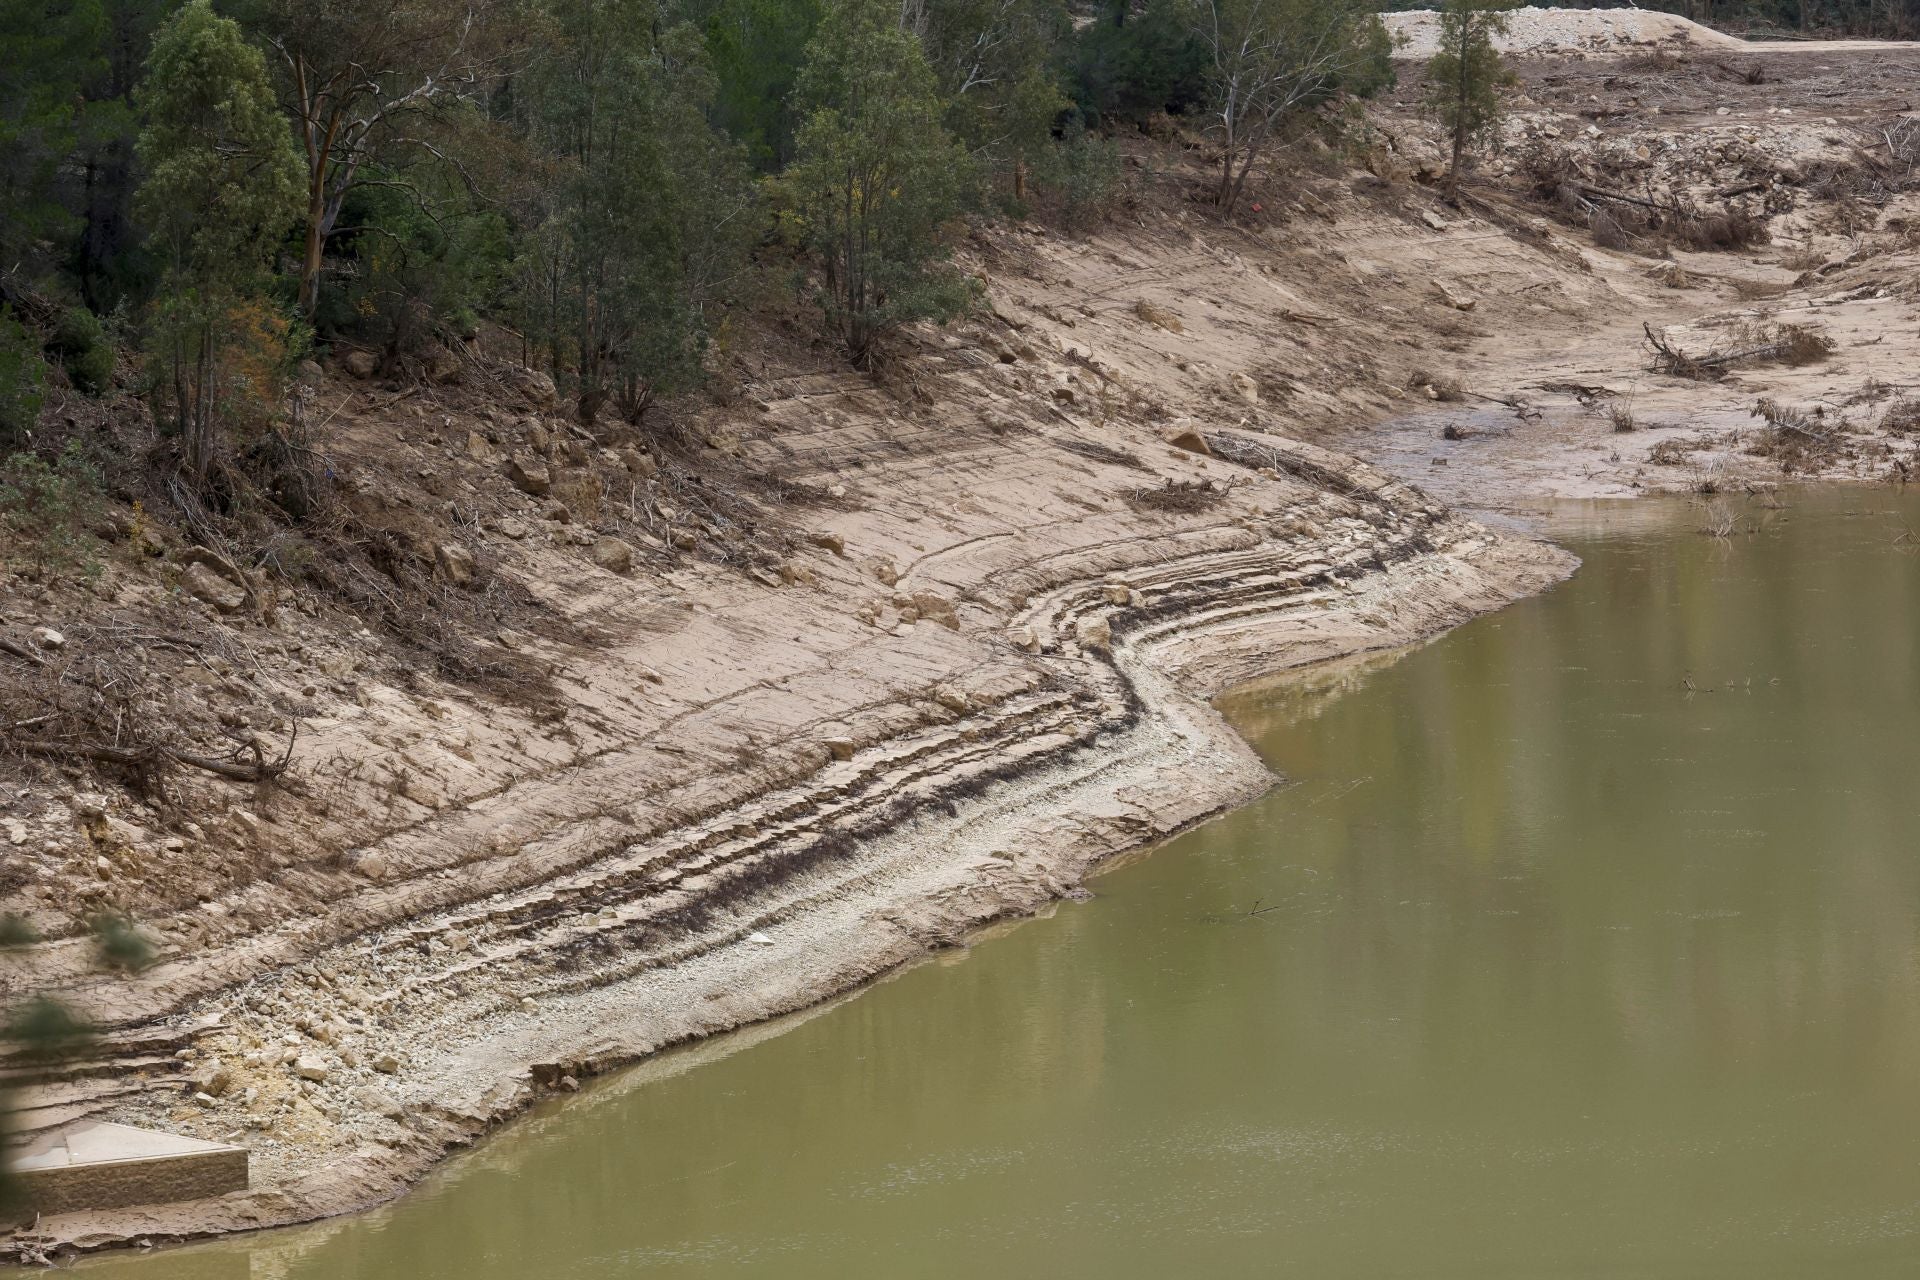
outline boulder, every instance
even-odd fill
[[[329,1069],[326,1063],[318,1057],[302,1055],[297,1057],[293,1064],[294,1073],[301,1079],[317,1083],[325,1083],[329,1074]]]
[[[597,566],[618,574],[626,574],[631,570],[634,558],[634,549],[630,544],[616,537],[606,536],[598,538],[593,544],[590,553],[591,558]]]
[[[494,449],[485,436],[478,432],[469,430],[466,443],[466,452],[472,460],[482,463],[491,463],[495,456]]]
[[[506,465],[506,476],[516,489],[535,497],[545,497],[551,490],[551,475],[545,464],[536,456],[529,454],[515,454],[508,459]]]
[[[659,471],[659,465],[652,456],[632,447],[617,450],[617,458],[634,477],[643,479],[655,477]]]
[[[379,361],[372,353],[363,351],[349,351],[341,359],[341,366],[351,376],[361,379],[371,379],[379,372]]]
[[[243,588],[217,573],[202,562],[196,561],[187,566],[182,575],[182,585],[190,595],[212,606],[221,613],[233,613],[244,607],[248,596]]]
[[[833,759],[840,761],[850,760],[856,752],[856,744],[850,737],[826,737],[821,742],[829,751]]]
[[[1104,650],[1111,646],[1111,625],[1105,617],[1081,619],[1076,628],[1076,638],[1083,648]]]
[[[911,606],[921,618],[938,623],[952,630],[959,631],[959,623],[955,606],[952,601],[935,593],[922,591],[913,593],[911,597]]]
[[[827,550],[837,556],[846,556],[844,538],[840,535],[830,531],[817,531],[807,535],[807,540],[814,545]]]

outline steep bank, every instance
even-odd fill
[[[540,387],[487,364],[419,390],[317,374],[327,447],[361,518],[433,571],[447,609],[422,615],[478,653],[479,680],[376,637],[334,606],[294,594],[261,612],[195,592],[190,557],[116,558],[93,588],[42,587],[9,622],[60,630],[64,657],[130,644],[211,715],[234,715],[275,749],[300,725],[294,771],[258,794],[182,779],[163,804],[78,798],[60,775],[26,778],[16,807],[21,901],[47,936],[10,980],[63,990],[112,1032],[97,1054],[33,1091],[29,1127],[94,1114],[216,1138],[238,1136],[255,1151],[255,1191],[220,1201],[49,1220],[13,1243],[26,1251],[257,1226],[349,1210],[396,1192],[437,1158],[569,1077],[817,999],[1075,887],[1096,858],[1173,832],[1265,787],[1267,774],[1197,697],[1274,669],[1425,635],[1563,575],[1561,552],[1469,521],[1306,435],[1378,449],[1367,423],[1414,421],[1406,450],[1377,449],[1412,474],[1503,478],[1519,502],[1584,471],[1600,443],[1623,493],[1660,473],[1610,439],[1605,379],[1646,382],[1641,321],[1706,323],[1738,302],[1736,277],[1795,278],[1762,257],[1699,256],[1720,273],[1695,291],[1668,288],[1641,261],[1515,204],[1453,212],[1394,167],[1424,155],[1422,123],[1388,103],[1378,172],[1308,175],[1241,226],[1144,200],[1118,225],[1082,242],[1032,231],[986,235],[968,250],[990,287],[986,314],[920,344],[878,381],[787,334],[761,334],[726,356],[726,399],[647,450],[589,437],[560,419]],[[162,947],[159,965],[134,981],[98,974],[82,921],[94,906],[130,908]],[[1755,388],[1662,382],[1672,410]],[[1626,437],[1635,450],[1703,434],[1698,422]],[[1800,288],[1842,288],[1864,258]],[[1461,500],[1486,504],[1492,491],[1455,480]]]

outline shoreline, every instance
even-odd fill
[[[1063,742],[1025,769],[971,795],[929,795],[917,811],[866,838],[848,865],[803,871],[777,903],[753,902],[692,953],[616,982],[548,1000],[463,1041],[455,1034],[430,1058],[415,1060],[387,1093],[396,1115],[385,1143],[363,1141],[350,1153],[300,1163],[222,1200],[60,1215],[9,1242],[18,1261],[148,1242],[182,1242],[306,1222],[374,1207],[398,1197],[450,1155],[554,1093],[678,1046],[796,1012],[847,994],[1001,920],[1028,917],[1056,899],[1079,895],[1084,878],[1112,857],[1152,846],[1264,794],[1277,780],[1207,699],[1259,677],[1425,638],[1564,579],[1573,557],[1545,542],[1492,532],[1431,505],[1403,485],[1314,450],[1303,465],[1340,468],[1343,480],[1408,518],[1408,531],[1384,553],[1369,544],[1343,562],[1286,570],[1235,596],[1212,585],[1193,599],[1113,604],[1106,590],[1081,586],[1035,600],[1024,624],[1088,638],[1068,657],[1105,699],[1110,724],[1085,742]],[[1187,564],[1182,573],[1218,570],[1218,564]],[[218,1052],[218,1029],[202,1037]]]

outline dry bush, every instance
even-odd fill
[[[1608,406],[1607,415],[1611,428],[1616,433],[1629,433],[1637,430],[1637,421],[1630,405],[1615,404]]]
[[[1731,507],[1725,502],[1716,500],[1706,503],[1703,514],[1703,521],[1700,531],[1709,536],[1723,540],[1730,539],[1736,527],[1736,517]]]
[[[1143,299],[1136,302],[1133,311],[1136,317],[1159,328],[1176,333],[1184,332],[1182,323],[1174,312]]]
[[[1597,246],[1616,251],[1625,251],[1635,247],[1635,238],[1626,228],[1619,217],[1612,211],[1601,208],[1592,211],[1588,218],[1588,228]]]
[[[1785,269],[1793,271],[1797,274],[1810,271],[1824,264],[1826,257],[1809,246],[1791,251],[1783,255],[1780,260],[1780,265]]]
[[[1736,297],[1746,301],[1762,301],[1779,297],[1788,292],[1791,287],[1789,284],[1735,277],[1730,281]]]
[[[1920,399],[1908,397],[1897,400],[1889,405],[1881,419],[1881,428],[1889,434],[1906,436],[1911,435],[1920,435]]]
[[[1648,461],[1656,465],[1671,466],[1684,465],[1690,462],[1692,453],[1702,446],[1696,441],[1683,438],[1671,438],[1657,442],[1649,451]]]
[[[1810,411],[1783,405],[1769,398],[1761,398],[1753,408],[1750,415],[1764,420],[1768,425],[1748,448],[1749,453],[1774,460],[1787,472],[1806,470],[1831,461],[1848,453],[1847,443],[1840,437],[1848,428],[1844,418],[1829,424],[1819,406]]]
[[[1733,326],[1704,353],[1692,354],[1672,344],[1653,331],[1650,325],[1643,326],[1652,357],[1652,368],[1657,372],[1692,380],[1708,380],[1720,378],[1737,365],[1772,363],[1800,366],[1824,360],[1835,348],[1834,340],[1807,325],[1778,322],[1753,322]]]
[[[1698,287],[1697,279],[1677,263],[1668,262],[1657,265],[1647,271],[1646,276],[1668,289],[1681,290],[1692,289]]]
[[[1171,513],[1189,514],[1210,510],[1224,498],[1225,490],[1208,481],[1177,481],[1170,479],[1161,487],[1142,487],[1128,491],[1125,495],[1126,502],[1137,510]]]
[[[1458,378],[1434,374],[1426,369],[1417,369],[1409,376],[1408,385],[1411,390],[1427,390],[1434,399],[1444,402],[1459,402],[1465,399],[1466,392],[1463,382]]]
[[[1720,252],[1750,248],[1767,242],[1771,237],[1764,218],[1731,205],[1716,211],[1700,212],[1676,202],[1663,228],[1675,244],[1700,252]]]

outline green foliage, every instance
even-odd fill
[[[1516,81],[1494,44],[1494,37],[1508,30],[1507,11],[1517,7],[1519,0],[1448,0],[1441,12],[1440,49],[1428,64],[1428,105],[1452,137],[1452,153],[1448,179],[1449,196],[1456,192],[1464,157],[1469,146],[1488,137],[1498,126],[1503,112],[1500,90]]]
[[[1025,169],[1048,145],[1052,125],[1070,105],[1053,64],[1053,53],[1073,28],[1063,0],[903,0],[901,24],[918,39],[936,79],[938,91],[947,104],[946,124],[994,172],[1011,173],[1019,196]]]
[[[39,940],[38,933],[24,916],[14,912],[0,913],[0,949],[15,949],[28,946]]]
[[[157,956],[153,942],[139,932],[130,917],[116,912],[100,912],[90,917],[89,924],[94,936],[96,952],[103,966],[123,972],[137,972],[151,966]]]
[[[88,530],[101,508],[101,476],[76,441],[72,443],[51,463],[31,452],[14,453],[0,463],[0,525],[24,544],[40,576],[51,570],[69,571],[85,566],[94,541]]]
[[[1033,181],[1044,197],[1050,222],[1072,232],[1084,231],[1107,215],[1121,187],[1122,159],[1115,143],[1091,135],[1077,115],[1067,122],[1057,143],[1043,152],[1033,171]]]
[[[609,400],[636,423],[655,398],[697,383],[714,309],[743,265],[757,204],[740,150],[710,128],[706,115],[715,91],[699,33],[686,23],[662,29],[654,0],[554,0],[548,52],[529,78],[526,96],[529,132],[536,147],[550,157],[554,172],[525,216],[531,229],[520,291],[527,329],[549,349],[558,372],[571,378],[581,419],[590,423]]]
[[[104,45],[104,19],[100,0],[56,0],[50,3],[11,3],[0,5],[0,259],[11,267],[24,256],[45,261],[48,240],[70,229],[73,219],[60,200],[56,184],[60,168],[78,141],[83,109],[82,86],[94,73]]]
[[[84,307],[70,306],[62,312],[48,349],[56,356],[75,388],[89,395],[98,396],[109,389],[113,378],[115,358],[113,343],[100,319]]]
[[[962,312],[972,298],[972,284],[946,264],[944,228],[964,210],[973,189],[971,157],[942,125],[942,105],[919,42],[900,29],[890,0],[835,0],[808,50],[808,62],[796,92],[807,113],[798,137],[799,157],[786,176],[795,228],[820,263],[826,281],[819,300],[857,362],[869,360],[875,339],[899,325],[920,319],[946,320]]]
[[[1126,4],[1107,8],[1099,19],[1082,30],[1068,53],[1067,82],[1073,100],[1087,120],[1095,126],[1122,121],[1137,122],[1158,112],[1180,113],[1204,101],[1206,90],[1206,53],[1187,25],[1181,0],[1152,0],[1143,12],[1128,19]]]
[[[13,1044],[19,1057],[29,1062],[46,1063],[61,1061],[78,1053],[93,1039],[94,1030],[86,1020],[63,1002],[43,993],[30,997],[14,1010],[5,1025],[4,1038]]]
[[[38,340],[13,314],[10,308],[0,306],[0,444],[16,443],[27,438],[33,429],[42,406],[45,366]]]
[[[417,351],[436,331],[449,331],[464,338],[477,332],[480,314],[499,301],[510,251],[508,227],[501,213],[482,204],[448,166],[431,162],[402,173],[374,167],[346,199],[335,243],[351,254],[355,267],[342,286],[325,292],[315,324],[328,333],[348,333],[392,357]]]
[[[706,49],[716,83],[712,114],[716,126],[746,147],[751,162],[764,172],[779,168],[791,160],[797,121],[791,102],[806,48],[821,18],[821,0],[718,0],[704,22]]]
[[[233,313],[246,297],[262,288],[269,258],[300,211],[301,170],[286,121],[276,107],[262,56],[235,23],[214,13],[208,0],[191,0],[159,31],[139,98],[147,119],[137,150],[148,172],[137,199],[165,265],[161,299],[151,320],[157,409],[169,410],[190,472],[204,483],[220,454],[219,423],[221,400],[232,380],[223,365]]]

